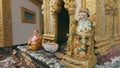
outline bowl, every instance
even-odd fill
[[[54,52],[58,50],[58,44],[56,43],[43,43],[43,47],[46,51],[50,52]]]

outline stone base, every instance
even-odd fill
[[[96,57],[92,57],[91,59],[87,60],[88,59],[75,60],[75,58],[70,57],[66,55],[67,56],[63,56],[65,57],[61,60],[61,64],[68,67],[69,68],[94,68],[94,67],[97,62]]]
[[[26,46],[19,46],[17,47],[19,51],[19,53],[21,56],[24,61],[25,59],[26,64],[28,65],[32,64],[35,66],[33,67],[32,68],[36,67],[34,68],[67,68],[65,66],[61,65],[60,64],[60,59],[57,58],[54,53],[48,52],[43,49],[42,48],[36,51],[28,50],[27,51]]]

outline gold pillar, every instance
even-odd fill
[[[12,44],[12,21],[11,8],[11,0],[0,0],[0,47],[11,46]]]
[[[4,45],[3,41],[4,43],[4,37],[3,30],[4,32],[3,27],[3,18],[2,5],[2,0],[0,0],[0,47]]]
[[[46,18],[47,13],[46,10],[47,12],[46,3],[47,0],[43,0],[44,12],[44,33],[45,35],[47,31],[46,30],[46,25],[45,27],[47,20],[46,21],[47,16]]]

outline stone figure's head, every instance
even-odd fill
[[[36,31],[35,29],[33,35],[39,35],[39,30],[36,29]]]
[[[90,16],[89,9],[85,8],[86,9],[80,9],[79,11],[79,15],[78,15],[80,20],[84,20],[88,18]]]

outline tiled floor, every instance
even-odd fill
[[[12,57],[6,57],[6,59],[0,61],[0,68],[15,68],[15,63],[16,63],[13,59]]]
[[[4,59],[0,61],[0,68],[35,68],[30,65],[29,66],[25,63],[19,60],[16,61],[14,57],[13,56],[9,56]]]
[[[11,47],[8,47],[4,48],[0,48],[0,68],[27,68],[27,66],[19,60],[16,59],[18,61],[15,61],[15,56],[14,58],[13,52],[13,48]],[[29,66],[28,68],[30,68]]]

